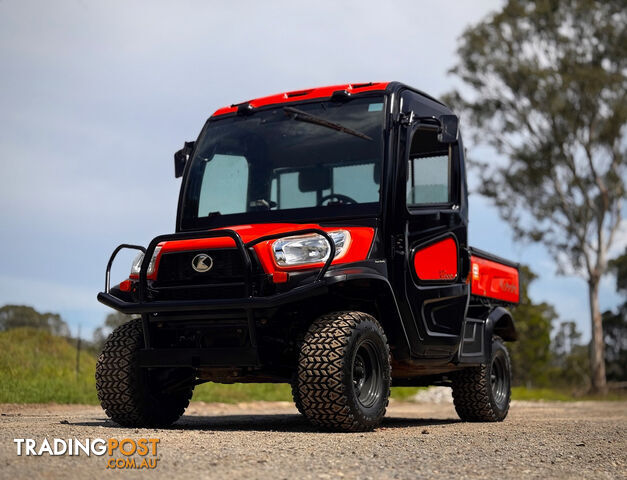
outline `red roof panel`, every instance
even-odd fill
[[[389,82],[371,82],[369,83],[359,83],[320,87],[302,90],[281,93],[248,101],[248,104],[255,108],[270,105],[321,98],[330,98],[334,91],[345,90],[350,93],[360,93],[370,91],[380,91],[385,90]],[[212,117],[235,112],[237,111],[237,105],[230,106],[221,108],[215,111]]]

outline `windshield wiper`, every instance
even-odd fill
[[[371,141],[372,138],[359,131],[351,129],[340,124],[329,121],[293,107],[283,107],[283,110],[294,119],[326,127],[338,131]]]

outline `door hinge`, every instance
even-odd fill
[[[404,126],[408,126],[412,124],[414,120],[415,116],[415,115],[413,111],[408,111],[410,112],[403,112],[399,113],[398,119],[397,122],[398,124]]]
[[[460,277],[465,281],[470,273],[471,265],[471,256],[470,251],[465,247],[460,248],[461,266],[461,273]]]
[[[392,244],[393,254],[401,255],[405,255],[405,236],[402,234],[392,235]]]

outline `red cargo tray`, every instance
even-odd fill
[[[520,290],[518,265],[477,249],[471,248],[471,268],[470,275],[471,291],[472,295],[500,301],[513,304],[519,303]]]

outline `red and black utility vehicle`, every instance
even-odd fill
[[[120,244],[108,263],[105,289],[97,299],[116,310],[139,317],[113,331],[98,361],[96,376],[99,399],[107,414],[119,424],[131,426],[167,425],[177,420],[189,403],[194,386],[203,382],[291,382],[295,405],[314,425],[353,432],[377,427],[385,412],[391,385],[451,385],[457,411],[463,420],[500,421],[507,415],[510,399],[510,359],[504,342],[517,339],[513,319],[506,307],[519,301],[518,265],[467,246],[468,210],[464,148],[458,130],[458,118],[443,103],[407,85],[395,82],[343,85],[283,93],[218,109],[206,122],[197,140],[175,154],[175,177],[182,177],[175,233],[154,238],[147,247]],[[109,281],[111,264],[122,247],[140,250],[129,278],[112,288]]]

